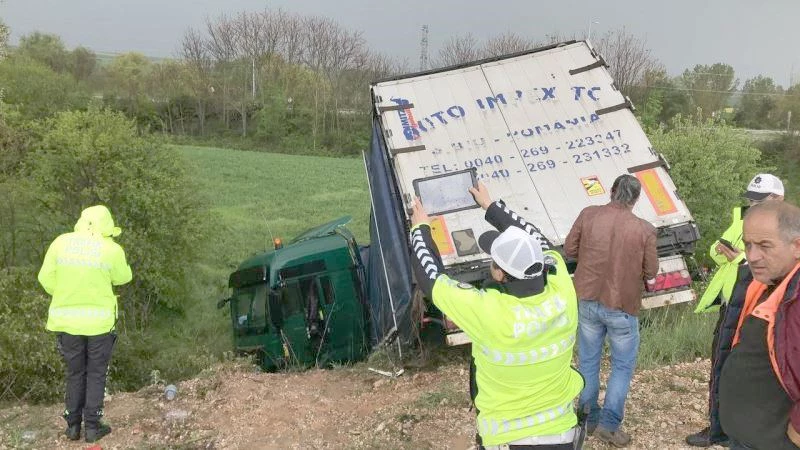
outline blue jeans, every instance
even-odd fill
[[[580,300],[579,305],[579,321],[578,340],[579,370],[586,382],[579,398],[579,409],[585,411],[589,407],[587,424],[600,426],[612,432],[617,431],[623,419],[625,403],[636,363],[640,338],[638,326],[638,318],[622,311],[607,308],[598,301]],[[599,388],[599,370],[603,347],[606,335],[609,341],[611,362],[611,372],[607,384],[605,399],[602,409],[598,406]]]

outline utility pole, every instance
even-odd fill
[[[422,34],[420,44],[420,66],[419,70],[422,71],[426,70],[428,67],[428,25],[424,24],[422,27]]]

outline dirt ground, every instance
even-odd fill
[[[422,368],[408,368],[398,378],[389,378],[369,371],[366,364],[332,370],[269,374],[257,372],[249,367],[230,363],[222,364],[178,385],[179,392],[176,400],[166,401],[161,386],[151,386],[136,392],[108,396],[106,403],[106,418],[113,428],[112,434],[99,441],[103,449],[441,449],[468,449],[473,446],[474,418],[467,392],[468,375],[465,356],[461,354]],[[709,360],[699,361],[637,372],[628,400],[624,428],[633,435],[632,449],[687,449],[683,437],[704,427]],[[69,442],[61,434],[65,424],[59,416],[61,405],[46,406],[16,406],[0,410],[0,449],[20,448],[39,449],[88,449],[89,444]],[[603,449],[606,445],[589,438],[585,449]]]

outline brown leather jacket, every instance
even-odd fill
[[[564,250],[568,257],[577,259],[578,265],[574,275],[574,282],[579,299],[599,301],[608,308],[622,310],[631,315],[638,315],[641,304],[641,297],[644,280],[652,278],[656,275],[659,267],[656,245],[656,230],[652,224],[634,215],[630,209],[617,203],[612,202],[606,205],[588,207],[582,210],[572,227],[565,241]]]

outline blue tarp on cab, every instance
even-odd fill
[[[412,288],[411,269],[408,250],[408,239],[402,214],[403,203],[396,188],[378,120],[373,120],[373,131],[370,147],[365,156],[365,162],[369,184],[372,210],[370,217],[370,241],[367,270],[367,291],[370,310],[372,344],[376,345],[394,336],[395,330],[402,345],[410,342],[412,331],[411,313],[412,303]]]

